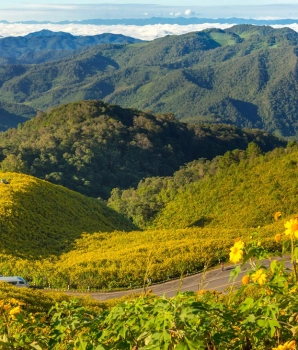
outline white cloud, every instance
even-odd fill
[[[0,36],[8,37],[9,36],[23,36],[29,34],[29,33],[46,29],[54,31],[61,31],[70,33],[74,35],[93,35],[107,33],[121,34],[145,40],[151,40],[168,35],[175,34],[177,35],[195,31],[199,31],[204,29],[217,27],[218,28],[224,29],[231,26],[231,24],[205,24],[181,26],[177,24],[172,25],[168,24],[164,25],[160,24],[155,25],[139,26],[117,25],[110,26],[102,25],[92,25],[70,24],[63,25],[57,24],[10,24],[0,23]]]
[[[180,12],[176,12],[174,15],[178,17],[179,15],[180,17],[182,13]]]
[[[186,10],[185,11],[185,15],[187,16],[194,15],[194,12],[192,10],[188,9]]]
[[[139,26],[113,25],[114,26],[95,25],[91,25],[69,24],[65,25],[55,24],[46,24],[48,25],[40,24],[10,24],[0,23],[0,36],[6,37],[11,36],[23,36],[29,33],[45,29],[56,31],[62,31],[70,33],[74,35],[93,35],[107,33],[121,34],[145,40],[151,40],[168,35],[178,35],[188,33],[188,32],[199,31],[209,28],[216,28],[225,29],[232,26],[231,24],[213,24],[208,23],[202,24],[181,26],[176,24],[172,25],[168,24],[164,25],[159,24],[155,25]],[[298,22],[297,24],[287,25],[286,27],[289,27],[298,32]],[[281,25],[271,26],[277,28],[285,27]]]
[[[284,25],[272,25],[273,28],[281,28],[286,27],[290,28],[295,31],[298,32],[298,23],[294,23],[296,24]]]

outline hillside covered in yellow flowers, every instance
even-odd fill
[[[264,154],[252,154],[250,158],[235,161],[232,153],[228,153],[220,160],[226,162],[226,166],[219,169],[213,177],[209,175],[198,181],[193,182],[180,188],[177,194],[158,215],[152,225],[155,229],[160,228],[212,227],[223,228],[249,228],[267,225],[273,222],[272,212],[279,211],[286,217],[297,213],[298,207],[298,149],[297,144],[286,148],[278,148],[271,152]]]
[[[237,161],[233,161],[232,153],[228,153],[218,160],[218,168],[215,174],[208,173],[205,177],[177,189],[174,197],[159,214],[151,228],[141,232],[127,219],[95,198],[89,198],[67,189],[27,175],[12,173],[0,173],[0,179],[4,177],[7,183],[0,183],[1,217],[1,240],[0,271],[5,275],[21,275],[32,283],[62,288],[66,287],[104,289],[127,288],[141,285],[145,275],[149,273],[153,282],[162,281],[172,277],[178,277],[183,273],[200,271],[206,264],[210,266],[218,264],[219,259],[224,261],[228,259],[229,249],[235,238],[241,236],[244,241],[248,240],[253,232],[258,232],[258,238],[272,253],[281,249],[281,245],[274,241],[274,235],[284,230],[282,221],[275,221],[273,215],[275,211],[281,211],[283,219],[295,215],[298,206],[297,191],[297,168],[298,150],[295,143],[286,148],[280,148],[266,154],[245,151],[246,159],[241,152]]]
[[[74,240],[80,237],[83,233],[104,232],[110,232],[116,230],[128,231],[136,228],[131,222],[98,200],[87,197],[58,185],[26,175],[14,173],[0,173],[0,179],[4,179],[0,184],[0,249],[2,253],[11,254],[24,257],[50,255],[69,250]]]

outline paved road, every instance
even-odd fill
[[[155,295],[160,296],[164,295],[167,297],[171,297],[175,295],[179,291],[197,291],[200,289],[216,290],[222,293],[225,289],[233,284],[233,282],[229,283],[229,275],[234,266],[229,266],[231,267],[226,267],[223,271],[219,268],[209,271],[205,274],[202,273],[183,278],[182,287],[179,279],[167,282],[161,284],[153,285],[147,288],[148,289],[150,288]],[[110,299],[121,297],[128,294],[136,293],[140,293],[143,291],[142,288],[125,291],[105,293],[92,293],[91,295],[93,298],[101,301],[105,300]],[[233,285],[238,286],[241,284],[241,277],[248,272],[249,266],[245,266]],[[291,264],[289,260],[285,261],[285,266],[291,269]],[[269,266],[270,262],[271,261],[267,260],[262,263],[266,266]],[[275,258],[276,260],[280,260],[280,258]]]

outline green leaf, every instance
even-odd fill
[[[254,314],[250,314],[246,319],[246,322],[249,323],[255,323],[256,318]]]
[[[270,328],[270,336],[273,337],[275,333],[277,327],[278,329],[280,326],[280,325],[277,321],[273,319],[274,320],[268,320],[268,321]]]
[[[230,273],[229,278],[229,283],[231,280],[235,281],[241,271],[241,267],[239,265],[235,267]]]
[[[44,350],[35,342],[34,342],[30,344],[31,347],[37,350]]]
[[[246,298],[239,308],[242,313],[243,313],[248,310],[252,309],[254,306],[254,300],[251,298]]]
[[[275,272],[277,265],[277,261],[275,260],[273,260],[270,265],[270,268],[273,274]]]

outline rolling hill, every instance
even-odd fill
[[[205,125],[189,126],[178,121],[170,114],[158,115],[108,104],[101,101],[81,101],[54,108],[46,113],[40,113],[34,118],[21,125],[17,129],[11,129],[4,133],[0,134],[0,152],[1,170],[6,171],[13,171],[26,173],[64,186],[93,197],[101,197],[107,200],[113,187],[128,188],[136,185],[141,179],[151,176],[170,176],[182,165],[195,159],[202,158],[212,159],[217,155],[236,148],[245,149],[250,142],[255,141],[263,151],[268,151],[278,146],[285,145],[285,142],[265,132],[257,130],[241,130],[233,126],[217,125]]]
[[[46,256],[70,250],[75,240],[87,232],[91,233],[100,231],[109,232],[116,230],[130,231],[136,227],[128,220],[114,211],[98,200],[92,199],[67,189],[27,175],[14,173],[0,173],[1,180],[0,185],[0,213],[1,234],[0,245],[1,254],[10,254],[28,259],[32,256]]]
[[[38,109],[45,110],[49,107],[83,99],[103,99],[107,102],[124,106],[151,110],[155,113],[170,112],[187,122],[208,122],[233,124],[240,127],[261,128],[279,135],[295,138],[298,130],[297,114],[298,106],[297,60],[298,44],[298,34],[289,28],[275,29],[263,26],[240,25],[224,30],[213,29],[177,36],[169,36],[152,41],[125,45],[106,44],[97,46],[61,60],[37,65],[0,65],[0,100],[9,102],[24,103]]]
[[[279,211],[285,216],[296,214],[298,206],[297,195],[298,180],[297,169],[298,146],[277,149],[264,155],[251,155],[250,159],[234,163],[230,153],[226,155],[227,166],[212,177],[208,176],[201,180],[192,183],[183,187],[183,191],[179,191],[173,200],[168,203],[160,213],[152,226],[156,228],[218,227],[225,228],[243,228],[263,226],[270,224],[274,221],[273,213]]]

